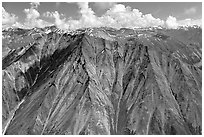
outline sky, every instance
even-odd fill
[[[86,27],[101,27],[103,26],[117,28],[125,27],[130,28],[145,27],[149,27],[160,26],[174,29],[179,26],[194,25],[202,25],[202,2],[2,2],[2,28],[11,27],[20,27],[24,28],[43,27],[51,25],[55,25],[61,29],[76,29]]]

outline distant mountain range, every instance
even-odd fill
[[[43,28],[35,28],[31,29],[13,28],[2,30],[2,134],[11,135],[58,135],[73,134],[89,135],[93,134],[100,135],[126,135],[130,134],[145,135],[158,134],[177,135],[189,135],[202,134],[202,28],[196,26],[188,27],[181,27],[177,29],[166,29],[161,27],[157,27],[130,29],[126,28],[117,29],[105,27],[97,28],[86,28],[70,31],[59,30],[55,25]]]

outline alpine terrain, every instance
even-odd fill
[[[63,31],[54,26],[49,27],[28,29],[12,28],[2,30],[2,134],[11,135],[58,135],[73,134],[88,135],[92,134],[101,135],[146,135],[157,134],[176,135],[174,134],[189,135],[202,134],[202,28],[196,26],[188,27],[181,27],[177,29],[167,29],[160,27],[156,27],[131,29],[125,28],[115,29],[107,27],[91,28],[87,28],[70,31]]]

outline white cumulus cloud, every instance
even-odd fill
[[[8,13],[4,8],[3,6],[2,8],[2,28],[4,29],[12,27],[20,28],[24,28],[24,25],[19,22],[18,21],[18,17],[12,13]]]
[[[2,9],[2,24],[3,28],[5,26],[11,26],[12,25],[17,21],[18,17],[15,15],[11,13],[8,13],[4,8],[3,6]]]
[[[43,17],[52,18],[55,20],[54,24],[59,28],[64,30],[69,29],[73,30],[75,29],[91,27],[111,27],[119,29],[122,28],[138,28],[149,27],[160,26],[165,27],[171,29],[175,29],[181,26],[190,26],[195,25],[202,26],[202,19],[192,20],[194,19],[189,19],[179,20],[175,18],[177,17],[170,16],[165,20],[160,19],[155,17],[150,14],[144,14],[137,9],[133,9],[130,7],[122,4],[102,2],[100,3],[96,3],[94,4],[102,7],[108,9],[104,14],[99,17],[95,13],[90,6],[88,2],[79,2],[75,4],[77,4],[79,8],[79,12],[80,16],[78,20],[75,20],[71,18],[66,19],[65,15],[57,11],[53,12],[48,11],[42,14]],[[14,14],[10,14],[6,12],[4,8],[2,8],[3,17],[2,18],[2,24],[9,24],[16,27],[18,26],[26,28],[40,27],[41,28],[49,25],[53,25],[53,23],[46,22],[46,21],[41,19],[41,15],[38,11],[38,7],[41,3],[30,3],[31,5],[30,9],[24,9],[24,13],[26,14],[26,18],[23,24],[16,22],[17,18]],[[189,14],[195,12],[194,9],[189,9],[187,13]]]
[[[81,2],[77,3],[80,9],[81,16],[80,21],[82,24],[83,22],[84,27],[89,27],[90,25],[90,27],[94,25],[96,23],[97,19],[97,18],[94,12],[90,7],[89,9],[89,5],[88,2]]]
[[[196,25],[202,27],[202,19],[196,19],[198,20],[190,19],[178,20],[174,17],[173,16],[169,16],[166,21],[165,24],[167,28],[172,29],[176,29],[180,26],[191,26]]]
[[[197,20],[189,19],[185,19],[183,20],[179,20],[178,22],[180,26],[191,26],[195,25],[202,26],[202,19],[195,19]]]
[[[37,21],[35,20],[40,17],[40,13],[35,9],[31,8],[32,9],[24,9],[24,11],[26,14],[26,20],[32,24],[32,23],[36,23],[33,21]]]
[[[114,5],[111,9],[107,11],[103,17],[105,18],[110,17],[114,20],[113,24],[111,26],[117,25],[115,26],[120,27],[130,27],[128,28],[142,27],[159,26],[164,24],[164,21],[160,20],[162,19],[155,18],[150,14],[145,14],[145,15],[137,9],[131,9],[131,7],[125,7],[125,6],[121,4],[116,4],[118,5]]]
[[[165,24],[166,22],[166,27],[172,29],[176,29],[177,28],[179,24],[177,23],[177,19],[175,17],[171,16],[169,16],[166,21]]]
[[[40,16],[40,14],[37,9],[40,4],[39,2],[31,2],[30,5],[31,5],[30,9],[24,9],[23,13],[24,12],[26,14],[26,18],[24,23],[23,24],[19,22],[17,22],[18,17],[17,16],[13,14],[8,14],[10,13],[6,12],[4,8],[2,6],[2,23],[4,28],[8,27],[12,27],[27,28],[40,27],[44,27],[50,24],[50,23],[47,22],[39,18]]]
[[[53,12],[47,12],[43,14],[44,17],[53,18],[55,19],[55,23],[54,23],[58,28],[63,29],[68,29],[69,27],[69,25],[65,22],[66,20],[66,18],[62,18],[61,16],[65,16],[63,14],[59,14],[59,12],[57,11]]]
[[[70,28],[73,29],[79,28],[82,27],[99,27],[103,26],[116,28],[127,27],[131,28],[140,27],[159,26],[164,24],[164,21],[160,20],[162,19],[155,18],[150,14],[142,15],[144,14],[137,9],[132,9],[129,7],[122,4],[116,4],[112,6],[109,10],[107,10],[105,14],[100,17],[97,17],[94,12],[89,6],[88,3],[78,3],[79,9],[80,7],[81,18],[78,20],[70,20],[66,22],[69,24],[70,24]]]
[[[78,2],[77,4],[79,8],[80,18],[81,19],[77,20],[70,19],[66,21],[66,26],[68,26],[67,29],[73,29],[71,30],[80,28],[93,27],[100,27],[102,24],[99,19],[100,18],[96,16],[94,11],[89,7],[89,3],[87,2]]]
[[[42,28],[46,26],[52,24],[41,19],[40,18],[40,14],[38,10],[39,9],[37,9],[40,4],[41,3],[36,2],[32,2],[30,3],[31,5],[30,9],[24,9],[24,13],[26,14],[25,24],[24,22],[25,27],[30,28],[37,27]]]
[[[131,7],[123,5],[124,4],[114,4],[101,16],[100,17],[96,16],[95,12],[89,7],[89,3],[87,2],[79,2],[77,4],[79,8],[80,18],[77,20],[62,18],[61,20],[60,16],[58,12],[52,13],[49,12],[45,14],[48,18],[49,17],[55,18],[55,25],[59,27],[59,28],[68,29],[74,29],[90,27],[108,27],[119,28],[117,29],[124,27],[128,28],[149,27],[162,26],[171,29],[175,29],[179,27],[180,26],[184,26],[188,25],[189,26],[196,25],[200,25],[202,24],[200,20],[188,20],[190,19],[182,20],[177,20],[176,17],[170,16],[169,16],[165,22],[164,20],[157,18],[153,17],[152,14],[144,14],[137,9],[132,9]]]

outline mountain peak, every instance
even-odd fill
[[[169,135],[180,134],[202,134],[202,93],[201,89],[202,85],[202,29],[193,27],[184,31],[181,29],[165,29],[160,27],[142,28],[133,29],[125,28],[116,29],[107,27],[93,28],[88,28],[65,31],[58,29],[55,25],[43,28],[35,28],[27,30],[16,28],[3,31],[2,46],[3,55],[2,62],[2,126],[3,134],[26,135],[71,135],[75,134],[84,135],[94,134],[98,135],[135,134],[139,135],[150,134],[165,134]]]

